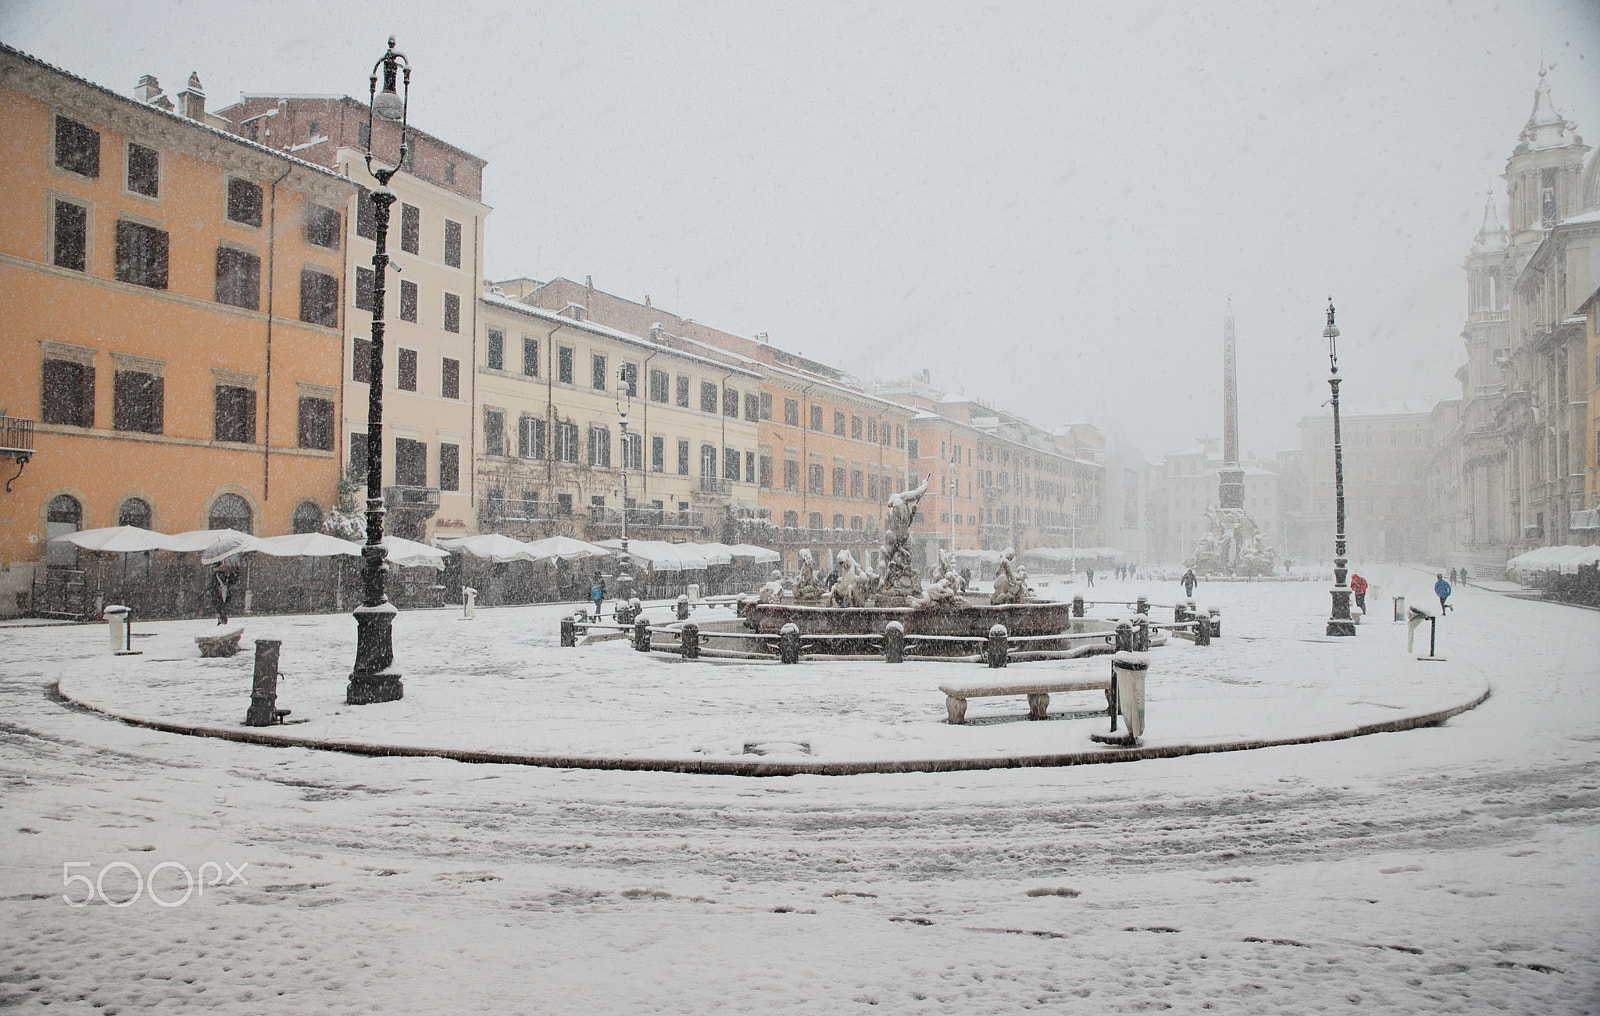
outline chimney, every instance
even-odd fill
[[[650,326],[649,333],[650,340],[659,344],[662,342],[662,325],[659,323],[654,323]]]
[[[174,108],[172,101],[165,96],[157,78],[153,75],[147,74],[141,76],[135,90],[135,96],[138,100],[170,111]]]
[[[179,105],[179,110],[182,115],[191,119],[204,122],[206,118],[206,99],[200,79],[197,72],[192,72],[188,80],[188,87],[178,95]]]

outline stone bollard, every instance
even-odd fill
[[[563,617],[560,622],[560,647],[576,647],[576,620],[572,617]]]
[[[634,622],[633,639],[634,648],[640,652],[649,652],[651,648],[651,634],[648,621],[641,616],[636,618]]]
[[[276,710],[276,696],[279,656],[281,640],[257,639],[251,699],[244,723],[251,726],[266,726],[281,722],[289,710]]]
[[[801,651],[800,633],[797,623],[789,622],[781,626],[779,638],[779,661],[783,664],[799,664]]]
[[[1005,626],[1001,624],[995,624],[990,628],[984,654],[988,668],[1003,668],[1007,666],[1009,653],[1008,638],[1008,632]]]
[[[1134,619],[1133,652],[1148,652],[1150,648],[1150,634],[1149,619],[1141,614]]]
[[[905,638],[903,624],[896,620],[891,620],[886,624],[884,638],[884,654],[886,663],[897,664],[904,662],[904,652]]]
[[[1211,642],[1211,629],[1209,615],[1198,615],[1194,618],[1195,630],[1194,645],[1199,646],[1209,646]]]
[[[683,660],[695,660],[699,658],[700,652],[700,630],[698,624],[689,623],[682,626],[680,630],[680,649]]]
[[[1117,652],[1128,652],[1133,650],[1133,628],[1131,623],[1125,620],[1118,623],[1115,630],[1115,646]]]
[[[1141,595],[1136,598],[1136,604],[1135,608],[1137,614],[1148,615],[1150,606],[1148,596]]]
[[[1072,617],[1081,618],[1085,616],[1085,601],[1083,595],[1079,594],[1073,597],[1072,604]]]
[[[1180,624],[1189,619],[1184,602],[1180,601],[1173,606],[1173,624]]]
[[[462,587],[463,599],[463,620],[470,619],[475,619],[475,609],[477,590],[471,587]]]
[[[690,612],[689,599],[686,594],[680,594],[676,602],[676,616],[678,620],[683,621],[688,619]]]
[[[1210,633],[1211,637],[1216,638],[1221,637],[1222,633],[1221,628],[1220,609],[1216,607],[1212,607],[1208,609]]]
[[[108,623],[108,640],[109,650],[116,655],[132,655],[131,648],[131,608],[123,605],[111,605],[103,608],[103,613]]]

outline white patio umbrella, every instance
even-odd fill
[[[613,552],[608,548],[569,537],[558,535],[528,543],[527,546],[534,560],[558,560],[570,561],[601,557],[609,557]]]
[[[746,543],[732,545],[730,549],[735,558],[752,558],[756,564],[776,563],[782,558],[778,551]]]
[[[429,567],[438,570],[444,570],[446,559],[450,556],[448,551],[387,534],[383,537],[383,544],[388,550],[387,562],[398,567]],[[356,545],[358,555],[360,545]]]
[[[118,526],[80,531],[53,538],[52,542],[67,542],[89,551],[108,553],[129,553],[176,549],[173,537],[138,527],[130,526]]]
[[[704,558],[708,565],[726,565],[731,564],[734,556],[732,547],[718,542],[700,543],[673,545],[679,547],[693,547],[693,552]]]
[[[487,560],[493,563],[504,563],[534,559],[527,544],[501,534],[480,534],[475,536],[434,538],[437,546]]]
[[[169,537],[172,542],[171,550],[182,552],[205,552],[220,540],[236,538],[243,542],[254,542],[255,538],[249,535],[230,528],[191,531],[175,534]]]
[[[266,555],[278,557],[304,557],[359,556],[362,545],[324,533],[314,532],[284,535],[257,540],[256,550]]]

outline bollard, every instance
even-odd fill
[[[1174,624],[1180,624],[1189,619],[1184,602],[1180,601],[1173,606],[1173,620]]]
[[[563,617],[560,622],[560,647],[576,647],[576,623],[573,617]]]
[[[690,611],[689,600],[687,594],[680,594],[676,602],[676,618],[681,621],[688,619]]]
[[[1142,735],[1145,724],[1145,685],[1149,662],[1148,656],[1142,653],[1119,653],[1112,657],[1113,681],[1117,691],[1117,709],[1126,725],[1128,738],[1135,739]],[[1115,729],[1115,717],[1113,717],[1113,729]]]
[[[779,638],[779,661],[783,664],[798,664],[800,660],[801,647],[799,627],[795,622],[788,622],[781,627]]]
[[[1134,620],[1133,652],[1148,652],[1150,648],[1150,635],[1149,618],[1139,614]]]
[[[1210,636],[1214,638],[1220,638],[1222,634],[1221,628],[1220,609],[1216,607],[1212,607],[1208,609]]]
[[[1008,632],[1005,626],[1001,624],[995,624],[990,628],[984,654],[988,668],[1003,668],[1007,666],[1008,660]]]
[[[903,623],[892,619],[886,625],[884,639],[885,663],[896,664],[904,663],[904,649],[905,639]]]
[[[700,633],[699,626],[693,623],[689,623],[682,626],[680,630],[680,649],[683,660],[695,660],[699,658],[700,650]]]
[[[649,652],[651,648],[651,635],[648,621],[640,615],[634,622],[633,638],[634,648],[640,652]]]
[[[1393,622],[1399,622],[1404,621],[1406,616],[1406,605],[1404,596],[1397,596],[1392,598],[1393,614]]]
[[[470,619],[475,619],[475,603],[477,594],[477,590],[471,587],[462,587],[463,599],[463,620]]]
[[[1150,606],[1148,596],[1141,595],[1136,598],[1136,603],[1135,607],[1136,613],[1143,615],[1148,615]]]
[[[267,726],[280,722],[291,710],[277,710],[276,705],[279,655],[281,640],[257,639],[250,705],[244,723],[251,726]]]
[[[103,612],[108,622],[108,643],[110,651],[116,655],[135,655],[140,654],[131,650],[131,608],[121,605],[112,605],[104,608]]]
[[[1073,597],[1072,606],[1072,616],[1080,618],[1085,617],[1085,601],[1083,595],[1079,594]]]
[[[1199,615],[1194,618],[1195,630],[1194,645],[1199,646],[1209,646],[1211,642],[1211,633],[1210,618],[1205,615]]]

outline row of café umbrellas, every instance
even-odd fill
[[[1576,574],[1579,567],[1600,564],[1600,546],[1583,546],[1567,545],[1541,547],[1509,559],[1505,564],[1509,571],[1533,572],[1551,571],[1563,574]]]
[[[263,538],[230,529],[201,530],[169,535],[129,525],[81,531],[54,538],[87,550],[105,553],[131,553],[161,550],[200,553],[202,562],[208,564],[247,552],[283,557],[360,556],[362,545],[323,533],[294,534]],[[609,557],[622,548],[619,539],[595,544],[560,535],[526,543],[501,534],[435,538],[436,547],[390,535],[383,537],[389,562],[397,567],[420,566],[441,569],[452,551],[496,563],[562,561]],[[703,570],[709,565],[729,565],[737,558],[760,564],[778,562],[779,552],[747,544],[674,544],[661,541],[631,540],[628,549],[631,557],[650,564],[655,572]]]

